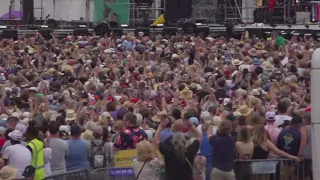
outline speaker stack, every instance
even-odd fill
[[[22,23],[26,25],[29,24],[34,24],[34,0],[24,0],[22,1],[23,13],[23,18]]]

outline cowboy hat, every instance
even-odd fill
[[[181,99],[188,99],[192,98],[193,94],[193,92],[187,88],[184,88],[183,90],[178,93],[181,95],[179,95]]]
[[[253,108],[250,108],[246,105],[240,105],[238,109],[236,111],[241,113],[242,115],[247,116],[251,114],[253,110]]]
[[[232,64],[236,66],[238,66],[242,64],[243,62],[238,59],[234,59],[233,61],[232,59]]]
[[[3,180],[9,180],[16,179],[18,174],[18,169],[15,168],[11,166],[6,165],[8,166],[4,166],[0,171],[0,179]]]
[[[259,96],[260,94],[259,90],[257,89],[253,89],[250,94],[254,96]]]
[[[258,50],[262,50],[266,47],[265,46],[262,42],[259,42],[253,46]]]
[[[66,112],[66,121],[72,121],[76,119],[76,115],[74,110],[72,109],[67,109]]]
[[[271,63],[267,63],[264,65],[264,69],[267,71],[272,71],[273,69],[273,65]]]
[[[201,90],[202,88],[200,84],[193,83],[189,85],[189,89]]]
[[[249,56],[248,56],[244,57],[244,58],[242,62],[245,64],[249,64],[253,61],[252,60]]]
[[[252,48],[248,51],[249,55],[250,55],[254,57],[258,55],[256,54],[258,54],[256,49],[254,48]]]
[[[168,114],[164,111],[159,111],[156,115],[151,118],[152,120],[153,121],[158,123],[162,122],[160,121]]]

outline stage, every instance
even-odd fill
[[[304,25],[293,25],[275,24],[275,26],[274,27],[269,24],[239,24],[235,26],[235,31],[241,32],[246,30],[251,31],[253,30],[257,32],[270,32],[275,30],[280,31],[285,31],[286,33],[290,33],[291,31],[295,31],[309,33],[316,33],[320,32],[320,26],[316,24],[310,24],[308,28]],[[215,34],[219,34],[224,33],[226,32],[226,28],[224,25],[218,24],[211,24],[207,25],[209,26],[210,33]],[[73,33],[73,29],[57,29],[53,30],[55,35],[60,38],[65,37],[72,34]],[[19,37],[29,37],[34,36],[37,31],[38,30],[22,30],[18,29],[18,33]],[[150,32],[153,34],[157,34],[162,33],[163,27],[150,27]],[[130,32],[134,32],[136,30],[133,28],[123,28],[123,32],[126,33]],[[91,33],[95,33],[93,29],[89,29],[90,34]],[[179,32],[183,32],[181,28],[177,28]],[[204,25],[206,24],[201,24]]]

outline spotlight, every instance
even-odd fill
[[[192,34],[196,32],[196,24],[194,20],[190,19],[186,19],[182,24],[182,30],[187,34]]]
[[[104,23],[100,23],[96,25],[94,29],[96,35],[101,36],[99,35],[104,36],[108,31],[109,33],[109,28],[108,24]]]
[[[87,27],[88,26],[83,25],[79,25],[79,27],[74,29],[73,34],[75,36],[84,36],[89,35],[89,31]]]

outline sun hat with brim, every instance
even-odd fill
[[[242,64],[243,62],[238,59],[234,59],[233,61],[232,59],[232,64],[236,66],[238,66]]]
[[[273,71],[273,67],[274,68],[272,64],[268,63],[266,63],[264,67],[265,70],[268,71]]]
[[[253,89],[250,94],[254,96],[259,96],[260,94],[259,90],[257,89]]]
[[[258,55],[257,50],[255,48],[251,48],[248,52],[249,55],[255,57]]]
[[[66,121],[72,121],[76,119],[76,115],[74,110],[72,109],[67,109],[66,112]]]
[[[251,114],[253,110],[253,108],[250,108],[246,105],[240,105],[238,109],[236,111],[241,113],[242,115],[247,116]]]
[[[6,165],[8,166],[4,166],[0,171],[0,180],[12,180],[17,178],[18,173],[18,169],[15,168],[11,166]]]
[[[212,119],[212,118],[211,114],[207,111],[203,111],[202,113],[201,111],[200,118],[205,122],[203,123],[209,124],[213,122]]]
[[[165,111],[159,111],[156,115],[151,118],[151,120],[155,122],[160,123],[161,121],[167,114]]]
[[[247,57],[244,57],[243,62],[242,60],[243,64],[249,64],[253,61],[252,60],[249,56],[245,56]]]
[[[260,42],[259,42],[253,46],[258,50],[263,50],[265,47],[264,43]]]
[[[184,88],[183,90],[179,92],[180,95],[178,96],[182,99],[188,99],[192,98],[193,94],[193,92],[187,88]]]
[[[201,90],[202,88],[200,84],[193,83],[189,85],[189,89],[194,90]]]
[[[252,59],[252,63],[255,65],[260,65],[261,63],[260,59],[255,57]]]

